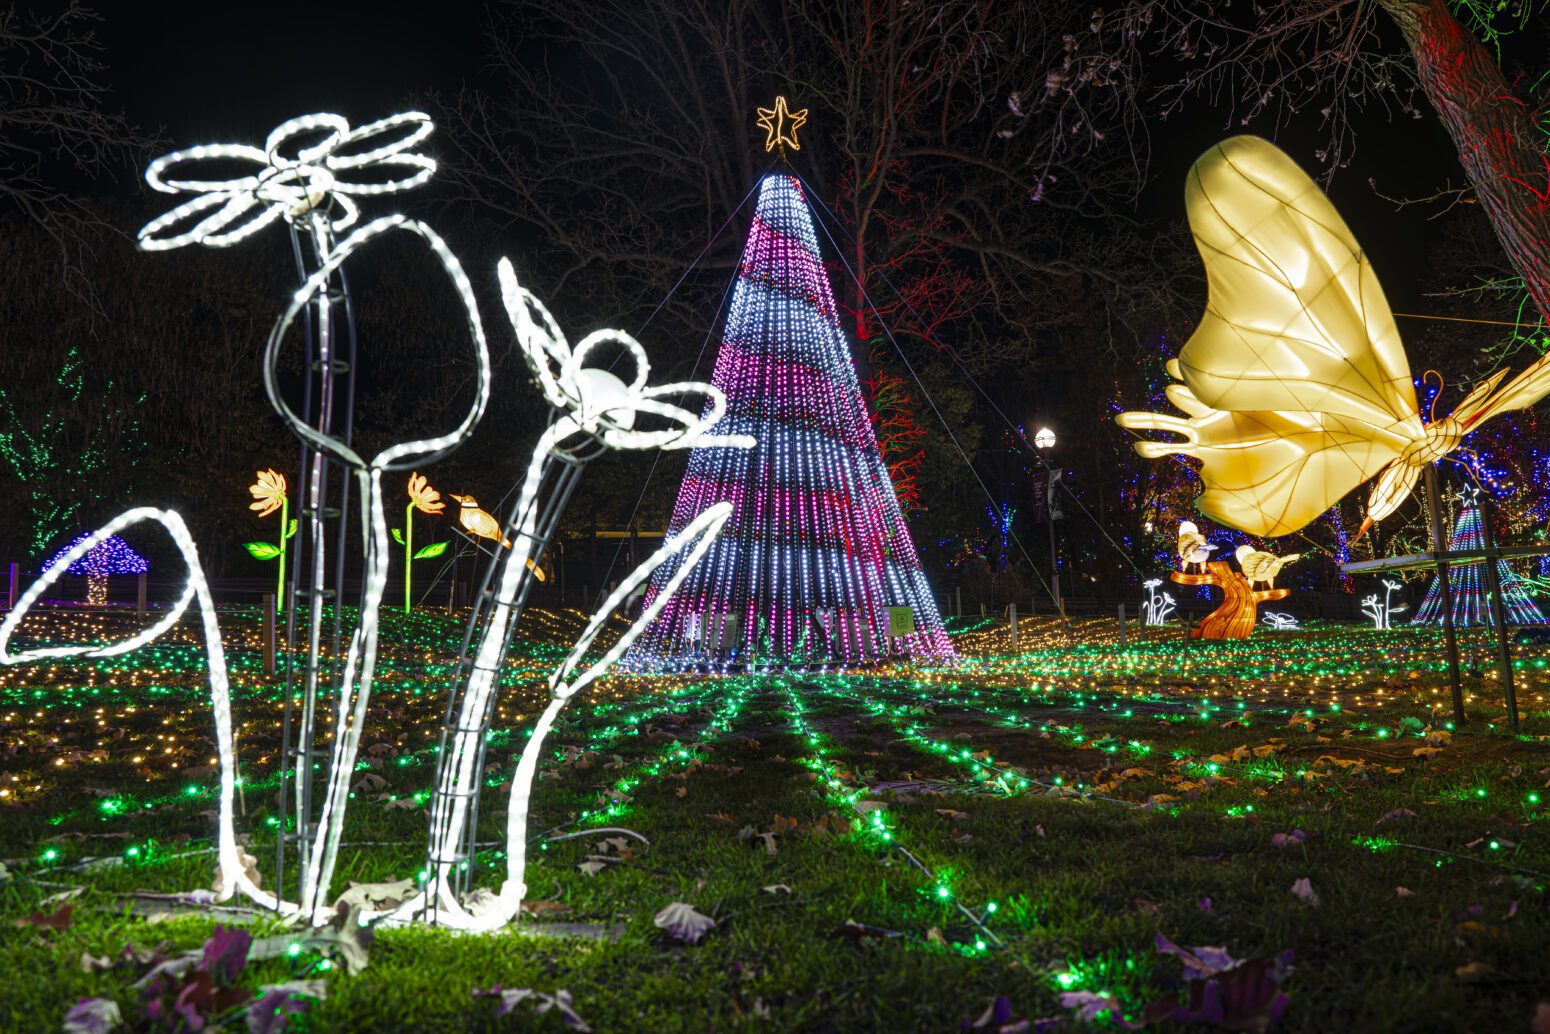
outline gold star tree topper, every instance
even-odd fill
[[[803,109],[794,113],[789,110],[785,96],[777,96],[773,109],[758,108],[757,125],[766,131],[767,137],[765,148],[767,153],[779,146],[783,149],[788,145],[793,151],[801,149],[795,133],[807,120],[808,109]]]

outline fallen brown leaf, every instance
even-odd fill
[[[1499,971],[1488,964],[1476,961],[1455,968],[1455,975],[1458,980],[1464,983],[1483,983],[1493,980],[1500,975]]]
[[[45,914],[41,912],[35,912],[21,919],[13,920],[13,925],[18,927],[31,926],[41,932],[46,929],[61,930],[69,929],[73,924],[73,904],[66,903],[55,912],[51,914]]]

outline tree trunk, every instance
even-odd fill
[[[873,358],[871,354],[871,314],[865,291],[865,278],[867,274],[867,258],[864,240],[865,221],[858,219],[852,266],[854,276],[849,288],[853,300],[855,341],[852,353],[859,381],[865,391],[873,366]],[[869,392],[865,396],[868,406],[868,412],[872,412],[876,402],[875,395]]]
[[[1450,13],[1444,0],[1379,0],[1383,8],[1398,24],[1412,53],[1420,85],[1454,141],[1463,166],[1514,270],[1522,276],[1530,297],[1541,316],[1550,319],[1550,164],[1541,149],[1543,138],[1533,120],[1529,107],[1512,91],[1492,53]]]
[[[1284,588],[1255,591],[1243,575],[1231,569],[1225,561],[1208,562],[1206,573],[1172,572],[1170,579],[1183,586],[1215,586],[1223,589],[1224,597],[1222,603],[1190,632],[1190,638],[1219,639],[1248,639],[1256,626],[1258,603],[1286,598],[1291,591]]]

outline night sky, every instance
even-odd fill
[[[406,107],[427,91],[449,91],[478,83],[488,50],[483,35],[486,5],[466,3],[275,2],[261,4],[157,3],[153,11],[108,8],[101,28],[112,87],[119,105],[144,129],[161,129],[170,147],[217,141],[260,141],[267,130],[289,116],[312,111],[336,111],[359,123]],[[1464,178],[1447,135],[1428,109],[1419,121],[1375,108],[1358,116],[1356,153],[1352,165],[1337,176],[1331,188],[1332,198],[1374,260],[1394,308],[1404,312],[1426,307],[1418,282],[1428,249],[1437,245],[1441,229],[1419,205],[1398,213],[1369,188],[1369,177],[1390,197],[1420,197]],[[1184,116],[1150,125],[1153,154],[1152,180],[1141,201],[1144,215],[1181,221],[1184,173],[1197,154],[1224,136],[1251,130],[1270,135],[1314,172],[1314,153],[1326,140],[1312,118],[1278,131],[1271,125],[1229,126],[1224,112],[1197,101]],[[821,133],[825,112],[815,111],[810,127]],[[728,120],[751,118],[750,112],[727,112]]]
[[[258,141],[272,127],[290,116],[313,111],[335,111],[358,123],[397,111],[429,89],[454,90],[475,77],[487,53],[482,37],[483,5],[471,3],[311,3],[276,0],[264,3],[156,3],[152,15],[147,10],[105,9],[101,31],[112,81],[125,111],[145,129],[163,128],[174,147],[219,140]]]

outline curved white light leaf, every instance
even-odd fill
[[[40,659],[75,656],[105,657],[125,654],[160,637],[182,617],[193,600],[198,599],[206,652],[219,758],[218,851],[221,878],[216,896],[223,901],[238,889],[268,908],[284,907],[247,877],[235,838],[234,809],[236,758],[227,667],[214,603],[200,563],[196,547],[180,514],[151,507],[138,507],[122,513],[58,558],[25,592],[0,626],[0,665]],[[81,556],[121,530],[145,522],[157,523],[166,531],[188,567],[188,582],[183,592],[165,615],[146,629],[118,643],[89,646],[61,646],[14,652],[9,651],[10,638],[42,595]]]

